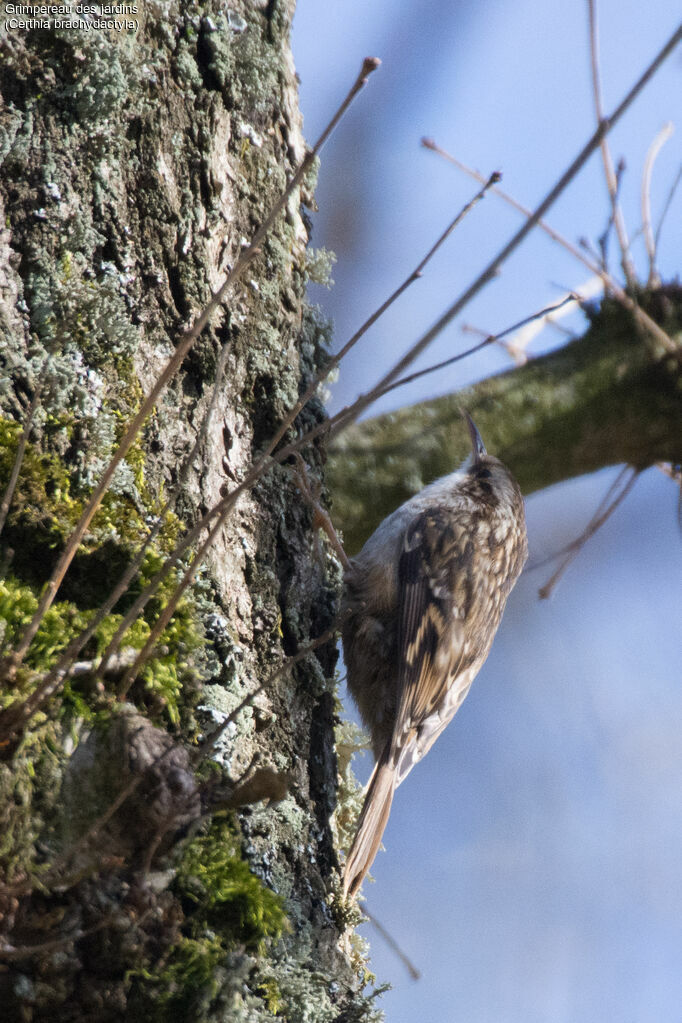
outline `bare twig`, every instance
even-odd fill
[[[648,287],[652,288],[660,285],[660,277],[656,268],[656,244],[651,219],[651,180],[654,164],[662,147],[675,131],[672,122],[667,122],[656,135],[648,150],[643,170],[641,190],[641,208],[643,235],[649,261]]]
[[[551,313],[560,309],[568,303],[577,301],[575,294],[570,294],[558,303],[533,314],[519,321],[495,335],[488,335],[478,344],[458,354],[431,366],[395,381],[378,394],[378,398],[392,390],[405,385],[425,375],[435,372],[467,358],[490,344],[501,342],[507,335],[536,320],[547,316]]]
[[[655,233],[655,248],[658,250],[660,235],[666,216],[673,201],[678,187],[682,179],[682,166],[681,164],[674,179],[663,207]]]
[[[97,627],[116,605],[121,596],[126,593],[131,582],[141,566],[146,552],[162,528],[166,516],[174,507],[178,497],[182,491],[193,462],[206,435],[216,406],[230,348],[229,342],[223,345],[218,363],[210,401],[191,450],[184,459],[179,472],[177,481],[157,519],[134,558],[105,602],[96,613],[86,627],[65,652],[55,670],[66,670],[70,662],[94,633]],[[101,677],[108,669],[108,664],[128,628],[118,629],[101,659],[95,678]]]
[[[501,344],[505,346],[517,365],[523,365],[528,361],[527,348],[531,341],[549,325],[564,336],[574,336],[574,332],[560,323],[561,319],[573,312],[575,306],[582,308],[587,301],[600,293],[603,289],[603,283],[597,274],[565,294],[556,306],[537,316],[521,326],[507,341],[501,340]]]
[[[34,416],[40,397],[40,384],[39,381],[35,388],[32,400],[26,413],[25,424],[19,439],[12,471],[0,505],[0,533],[2,533],[13,497],[24,456]]]
[[[591,518],[590,523],[598,519],[609,505],[613,496],[621,485],[623,480],[631,470],[630,466],[624,464],[615,478],[610,484]],[[534,572],[550,564],[569,552],[573,551],[580,544],[580,539],[574,539],[552,553],[538,560],[532,560],[525,568],[525,572]],[[584,531],[579,536],[584,536]]]
[[[152,770],[160,765],[163,760],[175,750],[175,746],[171,745],[152,761],[146,769],[138,773],[127,783],[108,807],[93,823],[87,830],[59,859],[53,867],[51,872],[53,876],[105,826],[118,810],[137,789],[149,776]]]
[[[315,393],[320,384],[339,364],[344,357],[410,285],[421,277],[427,264],[470,210],[482,199],[487,191],[502,178],[499,172],[494,172],[484,183],[484,187],[460,210],[420,262],[397,288],[362,325],[359,329],[349,340],[320,370],[315,376],[306,391],[286,417],[265,451],[265,456],[271,455],[296,417]]]
[[[252,244],[240,256],[221,287],[191,327],[183,333],[181,342],[127,428],[99,483],[93,492],[75,528],[70,536],[40,599],[37,610],[25,629],[15,649],[4,662],[1,667],[8,678],[12,678],[25,656],[45,614],[53,602],[63,579],[98,508],[110,484],[116,469],[127,453],[158,398],[173,377],[230,286],[237,281],[257,252],[256,246]]]
[[[593,261],[595,265],[599,267],[599,271],[603,276],[605,284],[607,279],[611,277],[604,261],[602,239],[599,240],[599,251],[595,246],[591,240],[584,236],[579,239],[579,245],[582,250],[587,253]],[[608,292],[612,290],[610,284],[604,289]],[[611,218],[608,222],[611,223]]]
[[[329,514],[320,504],[319,495],[315,493],[309,479],[305,462],[298,451],[294,456],[296,464],[295,477],[296,483],[305,501],[313,513],[313,528],[320,528],[325,532],[334,551],[345,571],[350,568],[350,562],[346,554],[341,541],[334,527]]]
[[[145,553],[162,528],[166,515],[173,508],[185,482],[194,459],[207,432],[217,401],[219,389],[226,363],[230,345],[226,342],[221,351],[210,401],[191,450],[182,463],[177,482],[143,543],[106,600],[94,614],[84,629],[68,645],[57,662],[23,704],[24,720],[28,720],[32,713],[56,692],[65,679],[72,676],[75,659],[101,623],[111,611],[128,588],[143,562]],[[97,666],[92,664],[93,684],[107,673],[116,673],[116,650],[128,627],[119,627]],[[121,671],[132,663],[128,654],[121,667]]]
[[[170,620],[187,588],[191,585],[199,568],[203,562],[205,556],[232,509],[234,502],[226,504],[180,580],[151,630],[149,635],[132,666],[128,670],[122,681],[119,693],[120,698],[124,699],[131,685],[142,667],[152,654],[160,637]]]
[[[619,209],[620,190],[625,169],[625,164],[623,159],[621,159],[615,169],[615,196],[613,202],[610,202],[609,209],[609,214],[605,228],[601,235],[597,238],[598,252],[598,260],[600,265],[605,272],[608,272],[609,260],[608,256],[609,248],[609,242],[612,230],[615,226],[614,212],[614,208]]]
[[[594,274],[598,275],[612,294],[635,318],[643,330],[645,339],[649,340],[652,352],[656,357],[663,352],[679,357],[680,353],[679,346],[638,304],[618,283],[600,263],[599,257],[593,253],[590,260],[584,253],[541,218],[537,226]],[[484,180],[483,176],[450,154],[431,139],[423,138],[422,145],[450,162],[463,172],[477,180]],[[495,187],[491,190],[500,198],[527,218],[532,216],[532,211],[500,188]],[[589,244],[585,241],[586,250]]]
[[[147,769],[134,775],[105,810],[76,841],[59,855],[46,872],[40,879],[41,886],[47,886],[51,880],[57,879],[70,861],[108,822],[126,801],[148,777],[151,770],[157,767],[176,747],[171,745],[152,760]],[[31,891],[33,886],[29,878],[15,885],[0,885],[0,895],[13,894],[27,894]]]
[[[494,337],[494,344],[502,348],[518,368],[524,365],[528,362],[528,356],[523,347],[517,345],[512,341],[507,339]],[[470,334],[478,337],[482,339],[487,339],[494,336],[490,332],[482,328],[477,327],[473,324],[463,323],[460,329],[463,334]]]
[[[176,373],[195,342],[225,298],[229,289],[237,282],[249,263],[260,251],[260,247],[292,194],[308,172],[317,154],[355,97],[367,82],[367,78],[380,64],[377,58],[367,58],[363,63],[361,71],[348,94],[312,149],[308,152],[280,197],[253,236],[249,245],[241,254],[221,285],[200,314],[183,333],[177,348],[127,429],[70,537],[39,602],[38,608],[16,647],[3,666],[7,675],[11,678],[24,658],[46,612],[51,605],[84,535],[111,482],[114,472],[125,456],[160,395]]]
[[[541,599],[548,599],[565,571],[589,540],[604,524],[626,497],[634,485],[639,475],[640,469],[628,466],[624,466],[602,500],[597,510],[583,532],[573,541],[565,547],[559,553],[565,555],[559,566],[546,583],[539,589],[538,594]],[[544,561],[531,567],[538,568],[547,562]],[[559,555],[553,555],[549,560],[553,560]]]
[[[407,955],[401,948],[398,943],[387,930],[369,910],[364,903],[361,910],[382,937],[389,947],[396,955],[406,968],[411,978],[415,981],[421,979],[421,973],[414,965]]]
[[[606,182],[612,208],[612,216],[619,242],[621,253],[621,263],[627,284],[632,288],[636,283],[636,276],[630,255],[628,236],[618,198],[618,182],[606,136],[599,141]],[[597,0],[588,0],[589,32],[592,81],[595,110],[598,126],[602,125],[604,121],[600,76],[599,57],[599,38],[597,18]]]

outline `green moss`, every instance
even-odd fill
[[[225,959],[225,950],[219,937],[207,934],[203,939],[183,938],[170,950],[162,969],[140,969],[129,972],[128,976],[137,986],[137,1000],[133,994],[132,1002],[139,1000],[144,1007],[144,1018],[162,1023],[171,1018],[181,1021],[199,1018],[197,1010],[199,1002],[212,999],[220,988],[219,964]]]
[[[240,857],[237,838],[230,823],[224,820],[212,824],[207,834],[195,839],[187,846],[174,883],[175,892],[185,910],[182,936],[157,963],[141,968],[129,974],[134,987],[129,1004],[139,1007],[134,1015],[165,1023],[167,1019],[195,1021],[207,1018],[208,1007],[215,997],[226,998],[230,990],[240,1005],[243,985],[257,962],[252,956],[264,956],[268,940],[280,936],[287,928],[287,919],[281,898],[264,886]],[[257,992],[258,1000],[275,1013],[279,1004],[277,982],[272,978],[264,978]]]
[[[179,708],[184,679],[181,664],[200,644],[200,637],[186,605],[179,608],[164,634],[164,652],[151,658],[143,670],[144,691],[142,699],[163,710],[172,723],[177,724],[180,716]],[[53,666],[64,647],[86,627],[89,617],[69,601],[56,601],[46,613],[25,660],[25,668],[20,674],[21,696],[26,697],[35,685],[36,672],[38,679]],[[0,641],[5,649],[11,649],[37,609],[38,600],[33,590],[12,576],[0,581]],[[120,624],[122,615],[112,613],[102,621],[83,652],[83,656],[96,658],[101,655]],[[75,685],[67,682],[64,688],[63,713],[75,709],[79,716],[91,717],[93,713]],[[150,625],[139,618],[125,635],[125,646],[140,650],[150,634]],[[17,698],[17,686],[10,691],[0,692],[0,705],[7,706]]]
[[[44,672],[51,666],[58,650],[81,629],[84,622],[82,614],[70,603],[61,602],[53,604],[44,617],[40,628],[26,658],[27,667]],[[33,591],[10,576],[0,581],[0,632],[3,644],[10,650],[37,609],[38,601]],[[0,700],[6,705],[13,700],[15,694],[5,691],[0,696]]]
[[[74,483],[73,469],[58,455],[42,452],[34,444],[27,444],[7,524],[12,535],[10,543],[32,581],[40,583],[47,579],[57,552],[71,533],[81,514],[89,488]],[[110,491],[106,494],[82,544],[84,554],[109,541],[127,548],[138,544],[147,534],[148,527],[140,507],[148,514],[153,515],[161,511],[162,495],[155,498],[148,489],[144,474],[144,453],[140,442],[135,442],[128,453],[127,466],[132,482],[130,493]],[[11,473],[21,427],[11,420],[0,417],[0,487],[5,486]],[[173,547],[179,531],[179,522],[175,516],[169,515],[157,547],[159,553],[168,553]],[[121,425],[115,429],[117,434],[122,430],[131,409],[129,405],[125,410],[117,410],[116,417]],[[69,420],[68,412],[53,421],[56,429],[62,429]],[[34,557],[26,559],[21,552],[23,533],[27,535],[23,543]]]
[[[21,520],[29,527],[33,524],[41,523],[47,537],[53,534],[56,538],[76,523],[79,513],[77,505],[70,496],[70,482],[68,473],[56,458],[40,454],[30,443],[24,453],[18,484],[15,491],[8,521]],[[21,426],[12,420],[0,417],[0,486],[6,486],[13,466],[19,437],[22,431]],[[54,511],[59,508],[60,525],[54,521]]]
[[[281,990],[277,982],[274,978],[269,978],[261,983],[257,989],[257,993],[262,997],[269,1012],[277,1016],[284,1007]]]
[[[243,945],[247,950],[257,951],[265,939],[279,936],[286,927],[287,918],[281,898],[264,885],[250,870],[240,856],[237,841],[229,825],[224,821],[215,821],[207,835],[196,839],[190,844],[185,854],[175,883],[183,897],[197,907],[194,918],[197,923],[202,921],[219,927],[227,943]]]
[[[10,764],[0,763],[0,875],[5,883],[39,876],[44,870],[44,857],[36,853],[35,842],[43,834],[45,820],[51,818],[60,787],[63,757],[57,737],[58,727],[54,722],[42,722],[25,739],[21,755]]]
[[[11,573],[0,586],[0,639],[9,648],[37,609],[37,594],[52,570],[84,507],[84,497],[72,495],[72,480],[63,461],[28,444],[2,541],[11,549]],[[52,667],[60,650],[86,626],[90,611],[104,601],[149,531],[140,509],[128,497],[107,492],[60,590],[61,599],[46,614],[25,662],[28,668],[41,673]],[[173,723],[177,723],[183,681],[189,680],[185,666],[191,654],[199,649],[203,639],[190,601],[182,600],[163,635],[163,647],[143,669],[143,701],[164,712]],[[178,537],[179,521],[169,515],[162,536],[146,551],[138,576],[111,614],[103,620],[81,656],[91,658],[101,655],[118,627],[124,613],[159,569]],[[122,645],[140,650],[148,638],[152,624],[177,583],[178,572],[171,572],[125,637]],[[20,426],[0,418],[0,489],[6,484],[12,468]],[[135,449],[133,462],[140,491],[153,511],[155,504],[145,490],[141,449]],[[64,694],[77,702],[76,692],[67,684]]]

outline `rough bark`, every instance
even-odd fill
[[[653,358],[632,319],[615,300],[607,299],[593,314],[586,334],[556,351],[458,392],[364,421],[344,432],[333,447],[326,475],[334,498],[334,517],[342,529],[349,554],[357,551],[384,516],[430,481],[451,471],[468,453],[467,433],[459,412],[464,407],[472,414],[490,451],[511,467],[525,494],[613,464],[629,463],[643,470],[657,461],[682,462],[682,357]],[[638,296],[641,304],[674,338],[681,338],[682,292],[675,283]],[[343,485],[352,478],[352,488]]]
[[[330,627],[339,579],[333,562],[319,547],[287,466],[273,470],[241,500],[222,532],[191,595],[176,612],[158,652],[121,706],[115,676],[95,686],[75,677],[35,716],[14,759],[0,766],[1,1004],[8,1020],[357,1020],[375,1016],[358,977],[361,961],[338,947],[341,927],[331,908],[336,858],[329,821],[336,799],[334,646],[320,647],[242,711],[219,745],[215,773],[194,770],[186,751],[289,656]],[[41,393],[16,492],[3,534],[0,614],[3,648],[10,649],[116,440],[176,344],[179,328],[201,309],[305,152],[288,39],[294,3],[178,2],[138,4],[137,33],[53,28],[9,33],[0,42],[0,414],[0,493],[9,477],[20,430],[36,387]],[[292,200],[239,288],[197,343],[120,469],[15,684],[0,693],[4,707],[28,694],[64,644],[108,594],[172,486],[206,413],[221,347],[231,345],[213,419],[170,522],[143,564],[143,581],[149,578],[186,524],[194,523],[244,472],[324,355],[325,330],[305,308],[307,191]],[[282,801],[214,815],[227,779],[237,783],[253,760],[291,783]],[[131,781],[137,785],[124,806],[81,846],[74,844]],[[126,642],[139,648],[164,594],[147,608]],[[118,620],[112,614],[82,656],[97,657]],[[324,455],[318,447],[307,454],[311,474],[319,476]],[[324,414],[314,403],[301,416],[305,426]],[[213,822],[196,819],[210,809]]]

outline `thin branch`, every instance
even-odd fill
[[[283,662],[267,679],[241,701],[220,724],[205,737],[200,747],[190,753],[190,765],[194,769],[209,756],[228,727],[246,707],[251,705],[260,694],[270,688],[275,681],[286,673],[316,649],[335,638],[342,618],[330,629]],[[56,859],[41,879],[41,885],[45,886],[50,880],[58,877],[70,861],[106,824],[143,782],[151,770],[157,767],[176,747],[170,746],[150,762],[146,770],[137,774],[125,785],[107,808],[90,826],[85,833]],[[14,885],[0,885],[0,895],[26,895],[32,890],[32,882],[28,879]]]
[[[630,465],[624,465],[610,484],[591,518],[590,523],[598,519],[611,502],[613,495],[617,493],[625,478],[631,470]],[[525,572],[534,572],[550,564],[569,552],[573,551],[579,543],[579,539],[570,541],[557,550],[537,561],[534,560],[526,566]],[[584,536],[584,532],[579,535]]]
[[[594,274],[598,275],[620,304],[630,312],[644,331],[644,336],[650,343],[651,352],[656,358],[663,352],[679,357],[680,350],[677,344],[638,304],[600,264],[599,257],[594,255],[591,260],[582,251],[541,218],[537,226]],[[482,175],[450,154],[431,139],[422,138],[422,145],[450,162],[466,174],[479,181],[484,180]],[[526,207],[500,188],[495,187],[491,190],[500,198],[528,219],[533,215],[530,209]],[[678,34],[682,35],[682,28]],[[585,249],[588,244],[585,240]]]
[[[629,243],[626,229],[618,198],[618,182],[606,136],[600,141],[600,147],[606,183],[611,203],[613,221],[618,238],[621,252],[621,263],[627,285],[632,288],[636,285],[636,274],[629,253]],[[597,0],[588,0],[588,12],[591,70],[595,110],[598,126],[602,125],[604,121],[600,76],[599,57],[599,40],[597,12]]]
[[[491,344],[498,343],[508,334],[532,322],[560,309],[569,302],[578,300],[572,293],[556,304],[545,308],[519,321],[495,335],[488,335],[478,344],[458,354],[431,366],[395,381],[378,394],[377,397],[381,397],[392,390],[410,383],[423,376],[440,370],[465,359]]]
[[[137,773],[127,782],[107,808],[73,844],[61,853],[40,879],[40,885],[45,886],[53,879],[57,878],[75,855],[100,831],[149,775],[150,771],[158,766],[177,747],[171,745],[155,757],[145,770]],[[28,894],[34,888],[30,879],[26,879],[16,885],[0,885],[0,896],[9,894],[20,895]]]
[[[602,283],[598,276],[593,276],[590,280],[568,292],[558,304],[533,315],[527,322],[522,321],[516,333],[510,338],[506,340],[505,335],[516,328],[510,328],[498,335],[493,336],[493,341],[503,347],[517,367],[525,366],[529,360],[527,347],[548,325],[565,337],[574,337],[574,332],[559,322],[563,317],[570,314],[573,310],[570,306],[582,307],[588,297],[593,297],[595,283],[601,291]],[[482,338],[487,338],[491,336],[489,332],[468,324],[463,324],[461,328],[462,332],[476,335]]]
[[[586,281],[578,285],[565,294],[563,300],[555,307],[556,311],[550,308],[545,315],[541,315],[537,318],[522,326],[505,344],[518,365],[523,365],[529,360],[526,351],[528,346],[548,325],[563,336],[574,337],[576,333],[561,324],[560,320],[574,311],[574,307],[583,308],[586,302],[600,293],[603,289],[603,283],[599,275],[594,275]]]
[[[55,871],[59,869],[65,864],[81,849],[105,826],[118,810],[137,789],[150,774],[152,770],[160,765],[162,761],[174,751],[176,747],[171,745],[152,761],[146,769],[137,773],[123,788],[107,808],[93,823],[79,839],[60,857],[53,869]]]
[[[39,628],[45,614],[52,604],[65,575],[96,512],[110,484],[116,469],[127,453],[158,398],[175,374],[202,330],[219,304],[218,296],[224,296],[228,286],[236,282],[246,268],[249,261],[255,257],[257,251],[253,244],[242,253],[224,283],[192,326],[183,332],[181,341],[176,350],[147,396],[140,409],[128,426],[98,485],[93,492],[76,526],[70,536],[50,578],[44,589],[35,614],[26,627],[15,649],[3,662],[2,667],[7,678],[11,679],[22,662]]]
[[[247,488],[245,481],[216,505],[184,536],[124,617],[103,655],[97,673],[97,678],[106,673],[123,637],[166,577],[178,563],[181,557],[212,519],[219,513],[218,519],[191,565],[171,597],[167,606],[162,613],[165,628],[181,597],[192,580],[206,552],[240,495]],[[72,660],[77,641],[73,641],[60,660],[35,690],[22,702],[15,702],[0,712],[0,751],[9,744],[9,738],[23,728],[32,716],[58,689],[64,680],[66,672],[63,666]],[[161,632],[158,621],[155,628],[121,683],[123,695],[128,691],[133,675],[147,659]],[[247,477],[251,485],[263,473],[252,473],[253,478]],[[171,611],[166,615],[169,606]]]
[[[119,695],[121,699],[125,698],[130,687],[144,665],[151,655],[157,643],[170,620],[181,598],[193,580],[216,536],[224,524],[235,502],[226,500],[225,505],[215,523],[210,530],[204,542],[193,558],[180,581],[162,610],[144,645],[140,650],[134,662],[128,669],[122,680]],[[322,642],[326,641],[327,636],[313,645],[310,649]]]
[[[249,263],[260,251],[260,247],[295,189],[300,185],[324,143],[357,94],[367,82],[367,78],[380,64],[377,58],[367,58],[363,63],[361,71],[348,94],[314,146],[308,152],[280,197],[253,236],[249,245],[240,255],[220,287],[194,322],[182,333],[180,343],[127,429],[70,537],[39,602],[38,609],[24,631],[19,643],[4,665],[7,675],[12,678],[24,658],[46,612],[51,605],[84,535],[111,482],[114,472],[127,453],[147,417],[165,388],[176,373],[195,342],[225,298],[229,289],[237,282]]]
[[[122,681],[119,693],[120,699],[124,699],[131,685],[142,667],[150,657],[162,633],[169,622],[186,590],[194,580],[195,576],[215,538],[225,522],[234,504],[229,504],[220,514],[174,590],[167,603],[162,610],[147,639],[138,653],[136,660],[128,670]]]
[[[401,948],[398,943],[387,930],[369,910],[364,903],[361,910],[378,932],[390,948],[404,965],[412,979],[416,981],[421,978],[421,973],[414,965],[407,955]]]
[[[594,265],[598,267],[600,272],[603,276],[604,281],[611,278],[604,259],[604,252],[602,242],[603,239],[598,239],[599,251],[595,246],[591,240],[584,236],[579,239],[579,245],[582,250],[587,253],[593,261]],[[610,285],[605,288],[607,292],[611,290]],[[611,223],[611,217],[608,222]]]
[[[620,159],[615,171],[615,200],[609,204],[609,214],[605,228],[602,234],[598,237],[597,241],[599,252],[599,263],[604,270],[608,271],[609,259],[608,261],[609,242],[612,230],[615,226],[614,213],[613,214],[614,204],[619,208],[620,191],[625,168],[624,160]]]
[[[305,463],[299,452],[294,455],[296,465],[295,474],[296,483],[304,500],[313,513],[313,528],[321,528],[327,535],[329,542],[345,572],[349,570],[351,566],[340,539],[334,527],[328,511],[321,506],[318,493],[316,494],[310,482]]]
[[[122,915],[118,912],[112,912],[95,924],[85,929],[80,929],[62,937],[50,940],[31,946],[16,946],[0,943],[0,960],[15,962],[54,951],[93,935],[109,925],[120,921]],[[140,925],[142,919],[152,911],[148,910],[140,917],[135,920],[136,926]],[[132,927],[132,920],[128,923]]]
[[[539,589],[538,594],[541,599],[548,599],[562,576],[568,567],[577,556],[590,538],[597,532],[613,513],[629,493],[638,478],[640,470],[626,465],[611,486],[596,512],[583,532],[575,540],[565,547],[561,553],[565,552],[565,556],[556,570],[545,584]],[[610,500],[611,496],[617,489],[621,485],[620,491]],[[627,476],[624,485],[621,481]],[[532,568],[541,567],[537,565]]]
[[[373,325],[404,292],[409,286],[422,276],[425,267],[454,230],[467,214],[485,195],[488,190],[502,178],[499,172],[494,172],[487,180],[483,182],[483,187],[457,214],[420,262],[398,287],[366,321],[340,350],[326,364],[315,376],[306,391],[286,417],[265,451],[266,456],[271,455],[299,413],[316,392],[320,384]]]
[[[662,147],[675,131],[672,122],[667,122],[656,135],[648,150],[643,171],[641,189],[641,208],[643,235],[649,262],[649,273],[647,286],[652,288],[660,285],[660,277],[656,268],[656,242],[652,228],[651,215],[651,180],[654,164]]]
[[[668,212],[673,201],[678,187],[682,179],[682,166],[681,164],[674,179],[665,202],[655,233],[655,248],[658,249],[660,234]]]
[[[26,416],[24,427],[19,439],[12,471],[0,505],[0,533],[2,533],[13,497],[23,460],[34,415],[38,404],[41,389],[37,385]]]

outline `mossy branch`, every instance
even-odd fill
[[[605,300],[584,336],[551,353],[458,392],[358,423],[335,442],[327,472],[334,500],[333,518],[343,531],[348,552],[354,554],[384,516],[428,482],[451,471],[468,452],[459,410],[465,406],[474,417],[489,450],[511,466],[525,494],[612,464],[627,463],[643,469],[657,461],[679,461],[682,457],[682,376],[678,359],[653,360],[629,315],[614,300]],[[682,289],[674,285],[639,299],[674,338],[682,320]]]

